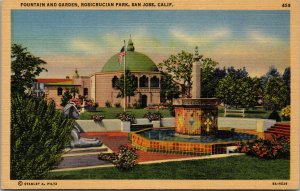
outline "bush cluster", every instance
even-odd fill
[[[92,99],[86,99],[85,102],[85,107],[93,107],[97,108],[99,106],[98,102],[96,102]]]
[[[275,122],[281,122],[281,118],[277,111],[275,110],[274,109],[270,115],[269,115],[268,119],[272,119],[277,121]]]
[[[159,111],[155,112],[153,112],[153,113],[149,111],[149,113],[148,111],[145,115],[144,113],[144,118],[146,118],[150,121],[158,120],[162,120],[160,119],[164,117],[163,116]]]
[[[288,159],[290,155],[290,142],[289,138],[284,136],[276,137],[274,136],[271,140],[263,139],[259,139],[253,142],[247,142],[249,143],[242,142],[238,143],[237,146],[237,152],[245,153],[249,155],[263,159],[274,159],[283,158]]]
[[[119,152],[117,153],[111,153],[109,154],[101,153],[98,155],[98,159],[100,160],[104,160],[112,162],[116,167],[118,170],[123,171],[129,171],[133,169],[137,164],[137,162],[138,156],[135,148],[130,148],[127,146],[121,145],[119,148]]]
[[[70,133],[75,121],[71,119],[65,119],[62,114],[55,109],[55,104],[53,101],[47,102],[43,100],[35,100],[31,98],[27,98],[20,96],[14,96],[11,100],[11,169],[11,179],[41,179],[46,177],[48,172],[54,168],[61,161],[64,148],[69,144],[71,138]]]
[[[101,122],[105,117],[102,115],[93,115],[91,118],[96,122]]]
[[[106,101],[105,104],[106,108],[111,108],[112,106],[110,102],[108,101]]]
[[[121,106],[121,104],[120,103],[116,103],[114,104],[116,108],[120,108]]]
[[[124,112],[120,112],[122,113],[118,113],[116,117],[122,121],[128,121],[132,123],[136,122],[135,121],[135,116],[132,114],[131,114]]]

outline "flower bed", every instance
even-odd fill
[[[120,112],[122,113],[118,113],[116,117],[122,121],[129,121],[130,123],[134,123],[135,121],[135,116],[133,114],[129,114],[125,112]]]
[[[161,118],[163,118],[162,114],[159,112],[152,112],[154,113],[150,112],[147,112],[144,116],[144,118],[147,118],[150,122],[153,121],[161,120]]]
[[[128,171],[133,169],[137,164],[137,160],[138,156],[135,148],[131,148],[127,146],[121,145],[119,148],[119,152],[117,153],[108,153],[110,154],[105,153],[101,153],[98,155],[98,159],[100,160],[104,160],[112,162],[116,167],[118,169],[122,171]]]
[[[104,116],[100,115],[93,115],[92,118],[95,122],[101,122],[104,118]]]
[[[289,138],[284,136],[276,137],[274,135],[273,139],[269,140],[259,139],[253,142],[249,143],[247,143],[241,142],[237,144],[237,152],[245,153],[249,155],[263,159],[274,159],[283,158],[288,159],[290,155],[290,142]]]

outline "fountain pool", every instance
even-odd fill
[[[130,139],[132,145],[137,148],[146,151],[156,152],[175,153],[197,155],[204,155],[221,154],[226,153],[226,147],[236,145],[237,142],[243,141],[245,142],[254,140],[258,137],[255,135],[230,131],[220,130],[216,131],[214,135],[196,136],[187,136],[178,134],[175,132],[175,128],[160,128],[154,129],[150,128],[139,131],[130,133],[129,135]]]

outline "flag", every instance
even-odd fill
[[[119,58],[118,59],[118,63],[121,64],[123,56],[125,56],[125,47],[124,45],[120,51]]]

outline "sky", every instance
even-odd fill
[[[235,11],[213,11],[203,10],[185,11],[133,10],[129,11],[123,10],[30,10],[12,10],[12,43],[22,44],[33,54],[46,61],[48,72],[43,72],[39,77],[50,78],[62,78],[72,75],[76,67],[81,75],[89,75],[101,71],[102,67],[110,57],[120,51],[124,40],[128,41],[131,35],[136,51],[146,54],[157,64],[168,58],[172,54],[177,54],[183,50],[194,54],[195,45],[199,47],[199,53],[206,57],[211,58],[219,63],[218,67],[231,67],[240,68],[245,67],[251,76],[260,76],[266,73],[273,64],[281,73],[290,63],[290,11],[263,10]]]

